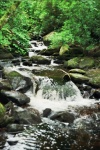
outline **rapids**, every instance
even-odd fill
[[[2,150],[19,150],[17,149],[24,150],[96,150],[96,148],[99,148],[100,129],[99,124],[99,113],[94,112],[94,110],[97,106],[97,103],[99,103],[99,100],[91,99],[87,98],[83,98],[81,93],[77,86],[71,81],[67,82],[63,84],[60,84],[56,82],[51,78],[40,76],[35,76],[36,78],[39,82],[39,88],[36,94],[35,95],[34,88],[26,92],[26,95],[30,97],[31,101],[30,102],[30,107],[36,108],[40,113],[42,119],[42,123],[35,125],[25,126],[25,130],[21,133],[8,133],[8,138],[5,144],[2,148]],[[56,112],[66,111],[72,113],[75,117],[75,121],[71,124],[58,121],[52,120],[48,117],[48,118],[43,117],[43,112],[46,108],[50,108],[52,111],[51,115],[52,115]],[[23,66],[22,62],[21,61],[20,66],[14,66],[13,65],[12,70],[16,70],[25,75],[26,76],[32,76],[32,72],[30,72],[34,69],[40,70],[40,69],[44,70],[48,69],[52,69],[59,64],[55,64],[53,60],[51,60],[51,64],[49,65],[39,65],[33,64],[33,65],[29,67],[27,66]],[[47,47],[43,45],[45,44],[38,43],[35,41],[31,41],[30,43],[32,47],[32,48],[29,49],[29,57],[34,56],[32,55],[37,55],[38,51],[43,49],[47,49]],[[87,110],[88,112],[88,108],[92,110],[93,110],[93,114],[88,115]],[[11,141],[14,140],[15,144],[13,145],[9,144],[10,139]]]

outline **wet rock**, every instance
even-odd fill
[[[51,61],[48,59],[44,57],[40,56],[36,55],[38,56],[33,56],[29,59],[34,63],[39,64],[50,64]]]
[[[72,81],[79,83],[86,83],[90,80],[89,79],[87,76],[77,73],[69,73],[70,77],[71,77]]]
[[[0,150],[1,150],[5,147],[6,139],[7,137],[3,134],[0,133]]]
[[[49,108],[45,108],[47,109],[43,110],[43,117],[48,117],[51,113],[51,109]]]
[[[19,123],[20,124],[36,124],[41,123],[41,118],[39,113],[38,110],[34,109],[35,108],[30,108],[24,109],[20,107],[16,107],[14,110],[13,117],[14,115],[15,122]]]
[[[13,117],[9,117],[6,113],[6,109],[0,102],[0,127],[4,127],[8,124],[13,122]]]
[[[29,60],[23,62],[24,67],[25,66],[32,66],[32,61],[27,61]]]
[[[63,112],[58,112],[51,116],[50,119],[54,120],[58,120],[62,122],[70,123],[74,123],[73,122],[75,118],[73,114],[65,111],[61,111]]]
[[[11,90],[13,91],[1,90],[0,94],[1,100],[3,103],[7,103],[7,102],[11,101],[17,105],[21,106],[26,104],[30,102],[30,98],[26,96],[26,95],[16,91]]]
[[[11,90],[12,88],[12,86],[11,85],[7,79],[2,79],[4,80],[0,80],[0,90],[4,89],[7,90]]]
[[[8,80],[14,90],[18,90],[22,92],[22,91],[25,92],[33,86],[33,84],[30,78],[25,76],[21,74],[16,71],[10,71],[9,73],[7,68],[5,68],[4,71],[5,76]]]
[[[17,132],[25,130],[24,129],[24,125],[22,124],[23,125],[15,124],[10,124],[8,125],[7,126],[7,131],[9,132],[13,132],[17,133]]]
[[[96,89],[95,91],[94,89],[94,92],[92,96],[97,99],[100,99],[100,89]]]
[[[18,139],[14,138],[9,138],[7,141],[9,145],[16,145],[18,143]]]
[[[7,59],[3,60],[0,60],[0,66],[3,70],[4,67],[13,67],[13,63],[12,65],[11,60]]]
[[[70,76],[67,75],[69,74],[65,71],[61,69],[55,69],[53,70],[34,70],[32,71],[35,75],[46,76],[50,78],[53,78],[55,80],[53,81],[62,82],[63,81],[65,74],[66,76],[66,81],[69,81],[70,80]]]

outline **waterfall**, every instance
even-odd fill
[[[43,41],[37,42],[39,41],[32,40],[34,41],[30,41],[29,43],[31,47],[32,48],[28,48],[29,52],[29,57],[31,57],[35,55],[37,55],[38,52],[42,50],[46,50],[47,48],[48,47],[44,45]]]
[[[32,66],[23,66],[22,61],[20,58],[20,66],[7,67],[7,72],[12,71],[10,70],[15,70],[17,71],[24,76],[30,78],[33,84],[33,89],[30,89],[25,93],[30,99],[29,107],[37,109],[40,113],[41,115],[42,123],[41,123],[37,125],[32,125],[25,126],[25,130],[15,135],[11,134],[12,135],[8,136],[8,142],[9,140],[10,142],[9,137],[13,137],[11,141],[13,141],[13,139],[18,141],[18,143],[14,145],[10,145],[7,141],[3,150],[19,150],[17,149],[23,150],[27,149],[28,150],[48,150],[46,149],[55,150],[82,150],[89,149],[96,150],[94,147],[98,146],[100,134],[99,133],[99,129],[100,122],[99,124],[100,119],[99,114],[99,106],[97,109],[97,103],[99,104],[100,101],[95,99],[83,98],[79,89],[74,82],[70,81],[62,83],[62,82],[59,83],[52,79],[47,76],[41,76],[33,74],[35,69],[38,73],[38,71],[45,70],[54,70],[54,67],[60,68],[59,64],[54,64],[54,62],[52,59],[50,65],[40,65],[32,64]],[[29,57],[34,56],[32,55],[37,55],[39,51],[40,51],[47,48],[43,43],[35,41],[30,41],[31,48],[29,48]],[[43,116],[43,112],[46,108],[50,108],[51,112],[50,116],[51,115],[58,115],[58,120],[52,120],[49,115],[47,119]],[[59,121],[59,117],[69,118],[74,116],[74,118],[73,122],[67,122]],[[2,78],[2,71],[0,71],[0,78]],[[38,82],[38,89],[36,89],[37,84]],[[63,115],[62,111],[63,113],[64,111],[64,117]],[[60,111],[60,116],[59,114]]]

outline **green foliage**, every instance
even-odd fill
[[[77,43],[81,45],[86,47],[92,44],[98,43],[100,39],[100,0],[67,0],[69,1],[63,0],[43,0],[45,1],[37,0],[22,0],[19,5],[14,12],[13,15],[10,16],[7,21],[3,26],[3,27],[0,32],[0,47],[6,48],[13,52],[16,52],[21,54],[25,54],[27,51],[28,44],[30,39],[31,38],[35,35],[44,35],[52,31],[56,31],[55,35],[51,37],[51,44],[54,45],[61,45]],[[4,17],[5,13],[6,13],[8,8],[10,9],[12,5],[17,1],[13,0],[0,0],[0,18]]]

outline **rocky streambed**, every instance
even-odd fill
[[[0,60],[0,149],[5,150],[25,150],[23,149],[32,150],[48,150],[46,149],[55,150],[96,150],[100,148],[100,83],[100,65],[99,58],[87,57],[76,57],[68,60],[60,59],[56,56],[49,57],[45,57],[40,55],[35,56],[22,58],[14,58],[10,59]]]

